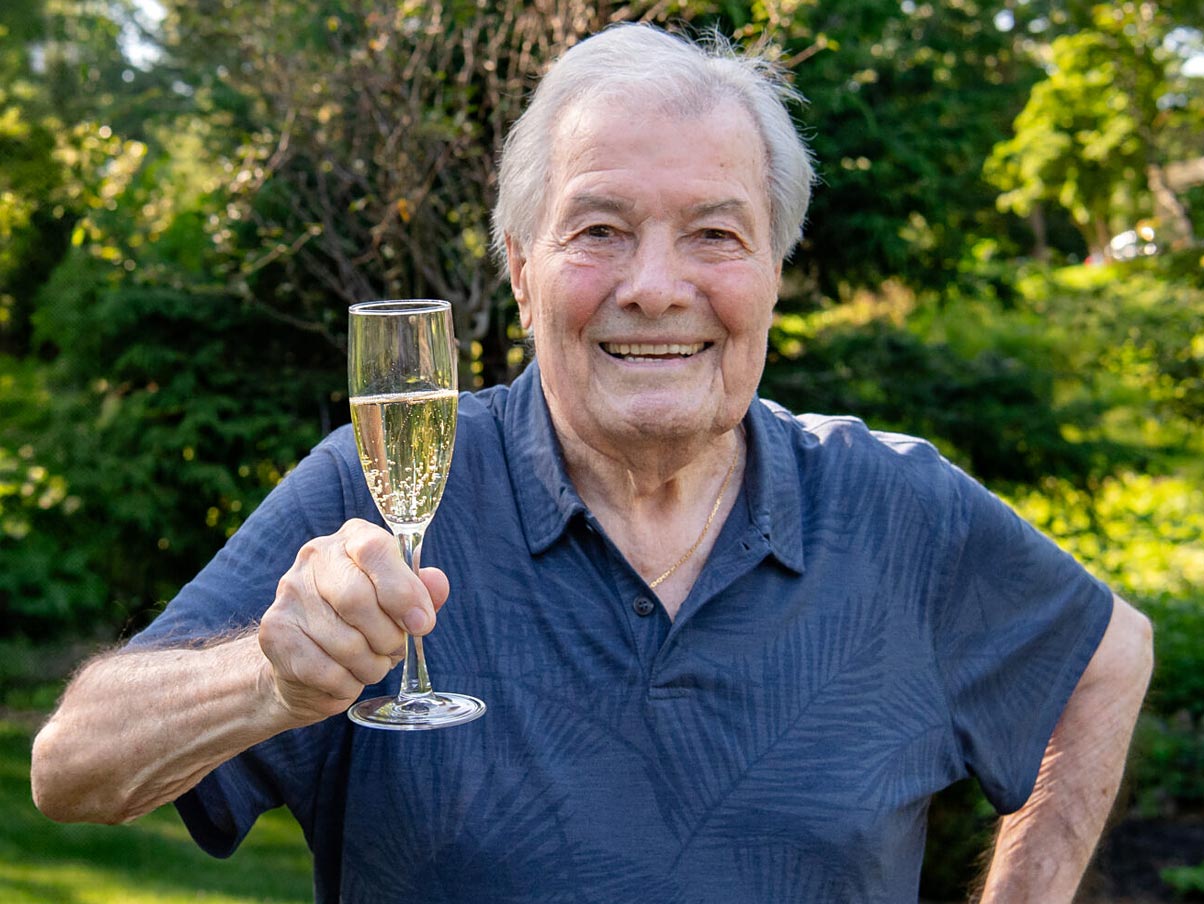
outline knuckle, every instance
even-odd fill
[[[388,536],[380,527],[361,519],[353,519],[344,523],[337,533],[342,543],[349,549],[355,548],[370,547],[378,542],[383,536]]]
[[[322,554],[327,543],[327,537],[316,537],[309,540],[300,548],[296,557],[296,565],[303,565],[312,562],[312,560]]]
[[[261,649],[269,658],[277,658],[295,647],[295,623],[280,605],[273,605],[266,610],[260,620],[258,627],[258,638]]]
[[[340,538],[346,554],[350,559],[356,562],[360,562],[364,556],[369,539],[364,536],[362,532],[346,532]]]
[[[293,599],[298,598],[301,594],[304,586],[304,582],[294,569],[289,569],[279,580],[277,584],[276,599]]]
[[[339,699],[354,699],[362,689],[364,685],[352,671],[343,665],[331,662],[318,677],[319,681],[318,686],[328,696]]]
[[[385,673],[378,670],[380,657],[369,650],[363,649],[352,651],[344,649],[323,660],[312,663],[312,672],[307,677],[312,686],[329,696],[347,700],[354,699],[365,687],[383,678]]]
[[[404,647],[405,641],[405,634],[391,620],[385,619],[379,629],[370,633],[365,632],[365,637],[372,652],[378,656],[388,657],[400,647]]]
[[[344,538],[344,544],[348,555],[359,567],[372,570],[390,567],[400,560],[393,536],[381,528],[366,522],[360,522],[362,528]]]
[[[267,642],[273,644],[278,640],[281,632],[279,615],[275,612],[273,608],[269,608],[261,618],[258,628],[258,635],[261,647]]]

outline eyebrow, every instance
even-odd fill
[[[699,218],[714,215],[732,214],[746,220],[749,218],[751,207],[746,201],[734,198],[715,202],[703,202],[687,209],[692,218]]]
[[[566,206],[567,212],[573,216],[584,211],[594,211],[621,214],[631,211],[635,205],[631,202],[606,195],[584,192],[572,196]],[[751,224],[750,204],[742,199],[733,198],[717,201],[705,201],[687,208],[686,212],[689,219],[697,219],[715,215],[734,215],[744,223]]]
[[[571,214],[577,214],[584,211],[595,211],[619,214],[629,212],[635,206],[632,202],[626,201],[610,196],[586,192],[573,195],[566,206],[566,210]]]

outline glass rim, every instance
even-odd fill
[[[348,311],[350,315],[365,315],[399,313],[417,314],[448,311],[451,307],[450,301],[439,299],[392,299],[361,302],[349,306]]]

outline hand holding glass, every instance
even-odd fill
[[[397,537],[406,565],[418,573],[422,539],[442,496],[452,458],[458,403],[455,347],[449,302],[436,300],[372,301],[349,308],[348,366],[351,413],[360,459],[371,495],[391,531]],[[363,700],[347,710],[350,720],[365,726],[398,730],[439,728],[471,721],[485,713],[485,703],[468,695],[433,692],[428,675],[422,640],[406,633],[406,654],[398,696]]]

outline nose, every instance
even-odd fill
[[[623,278],[616,293],[616,299],[621,308],[637,307],[646,317],[656,318],[676,307],[686,307],[694,291],[687,277],[686,264],[671,237],[659,231],[641,237],[630,258]]]

